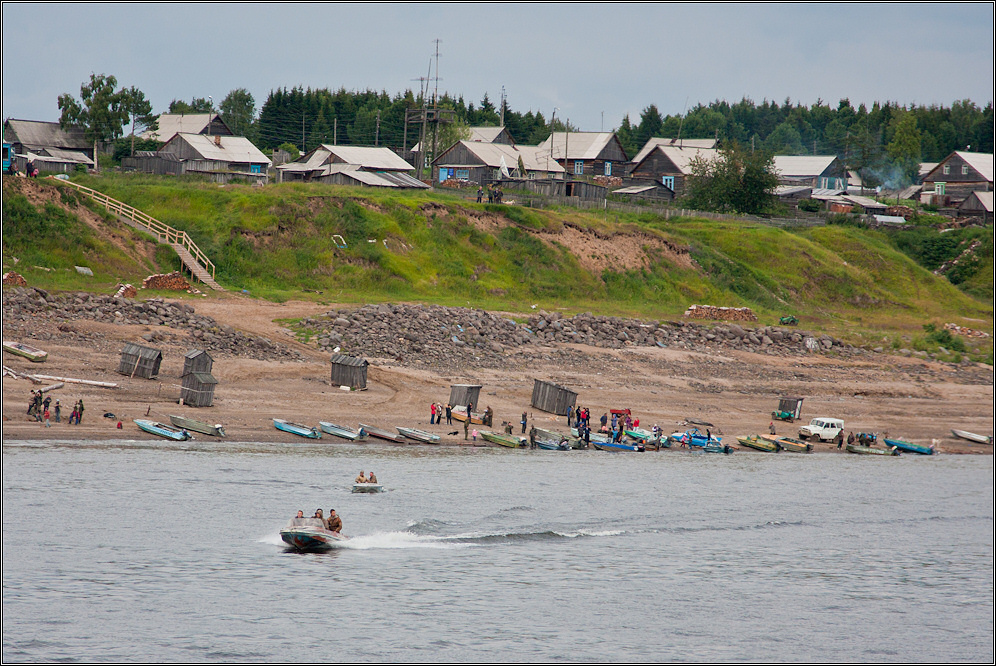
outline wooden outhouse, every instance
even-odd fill
[[[196,407],[212,407],[215,387],[218,382],[209,372],[191,372],[184,375],[182,379],[182,385],[180,395],[180,404]]]
[[[455,384],[451,386],[451,391],[449,401],[450,405],[464,405],[472,404],[476,406],[479,404],[479,396],[482,385]]]
[[[213,359],[206,351],[194,349],[189,351],[185,354],[183,371],[181,377],[194,372],[211,373],[213,368]]]
[[[347,386],[353,389],[366,389],[368,361],[362,358],[341,354],[331,356],[331,382],[333,386]]]
[[[566,388],[549,382],[542,381],[537,379],[534,383],[531,405],[539,410],[560,415],[565,415],[575,407],[577,397],[577,393]]]
[[[126,343],[121,353],[121,358],[118,372],[124,375],[152,379],[158,376],[163,354],[160,350],[132,343]]]

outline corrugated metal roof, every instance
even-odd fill
[[[54,122],[8,119],[5,122],[4,140],[19,143],[33,150],[50,147],[74,149],[93,149],[93,144],[86,139],[82,129],[74,128],[62,129],[59,123]]]
[[[177,141],[187,142],[203,160],[271,165],[271,161],[250,141],[244,137],[215,135],[211,136],[197,134],[179,133],[167,145]]]
[[[399,172],[377,172],[376,175],[385,180],[394,184],[399,187],[407,188],[426,189],[430,189],[430,186],[415,178],[405,173]]]
[[[94,162],[87,155],[80,151],[76,150],[70,150],[51,147],[43,148],[44,153],[51,157],[63,160],[69,162],[73,161],[86,164],[93,166]]]
[[[842,196],[845,192],[845,190],[839,189],[814,188],[811,193],[811,197],[815,199],[827,199]]]
[[[956,151],[961,158],[990,182],[993,182],[994,166],[994,158],[993,154],[974,153],[961,151]]]
[[[464,140],[453,146],[440,156],[434,164],[438,166],[452,166],[446,159],[447,155],[458,145],[462,145],[486,166],[493,168],[500,168],[503,157],[507,168],[511,171],[517,169],[519,157],[522,157],[523,165],[526,171],[536,171],[556,173],[563,173],[564,169],[550,156],[548,148],[544,149],[540,146],[514,146],[501,144],[474,142]],[[456,167],[469,165],[451,164]]]
[[[337,158],[343,163],[358,165],[366,169],[404,171],[411,171],[415,168],[390,149],[385,147],[340,146],[336,145],[322,144],[321,148]]]
[[[936,167],[940,163],[932,162],[922,162],[919,166],[918,174],[921,178],[925,176]]]
[[[543,142],[539,144],[539,149],[545,149],[549,154],[552,141],[554,159],[564,159],[566,149],[566,158],[576,160],[592,160],[596,159],[616,135],[612,132],[555,132]]]
[[[876,221],[881,223],[902,224],[906,224],[905,218],[901,216],[895,216],[875,214],[873,216]]]
[[[348,355],[340,354],[331,355],[330,361],[332,364],[343,365],[354,367],[360,367],[369,365],[369,362],[365,359]]]
[[[147,130],[140,135],[142,139],[153,139],[159,141],[168,142],[175,134],[183,133],[200,134],[219,114],[206,113],[196,114],[175,114],[163,113],[158,118],[158,130]]]
[[[820,175],[838,158],[834,155],[807,155],[795,156],[778,155],[774,156],[774,168],[781,176],[788,177],[796,176],[801,177],[810,177]]]
[[[969,201],[973,197],[978,199],[986,212],[993,213],[994,211],[994,191],[975,191],[963,202],[961,207],[964,207],[965,202]]]
[[[644,185],[640,186],[632,186],[614,190],[610,193],[615,194],[637,194],[656,189],[657,185]]]
[[[705,148],[709,149],[716,148],[717,143],[715,139],[682,139],[654,137],[649,139],[633,159],[633,163],[641,162],[651,151],[659,145],[672,145],[677,147],[692,148]]]
[[[774,192],[775,196],[790,196],[796,194],[800,194],[804,192],[811,192],[812,188],[806,186],[786,185],[780,185],[775,187]]]
[[[710,161],[717,159],[719,155],[718,150],[714,149],[684,147],[680,148],[676,146],[665,145],[655,147],[662,152],[679,170],[683,174],[687,175],[690,171],[690,164],[693,159],[697,157]]]
[[[470,136],[467,140],[476,142],[493,143],[501,134],[505,130],[505,126],[489,127],[480,126],[482,127],[470,127]],[[411,149],[411,152],[421,152],[421,142],[417,142]]]
[[[879,209],[884,209],[888,207],[887,205],[876,201],[867,197],[848,194],[840,197],[864,208]]]

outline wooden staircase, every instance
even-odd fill
[[[134,228],[154,234],[160,243],[166,243],[172,247],[192,276],[213,290],[225,291],[214,279],[215,266],[190,238],[185,231],[176,230],[135,208],[112,198],[100,192],[67,180],[57,179],[49,175],[57,184],[70,186],[99,203],[125,223]]]

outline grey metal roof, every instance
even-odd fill
[[[66,129],[61,128],[59,122],[53,122],[11,119],[7,119],[5,123],[4,140],[20,143],[29,148],[36,149],[51,147],[74,149],[93,149],[93,144],[86,139],[82,129],[73,127]]]
[[[639,186],[632,186],[614,190],[610,193],[615,194],[637,194],[656,189],[658,185],[643,185]]]
[[[493,168],[499,168],[503,158],[507,168],[511,171],[517,169],[519,156],[522,158],[524,168],[528,171],[563,173],[564,169],[550,156],[549,149],[544,149],[540,146],[514,146],[502,144],[475,142],[463,140],[457,143],[441,155],[433,164],[440,166],[470,166],[465,164],[457,164],[447,161],[448,154],[458,145],[464,146],[468,152],[477,158],[486,166]]]
[[[972,199],[973,197],[979,200],[983,208],[986,212],[993,213],[994,209],[994,191],[975,191],[966,198],[961,207],[965,207],[965,203]]]
[[[202,159],[227,162],[270,165],[271,161],[250,141],[246,137],[214,135],[210,136],[199,134],[179,133],[170,140],[170,144],[177,141],[182,141],[190,145]]]
[[[806,155],[796,156],[774,155],[774,170],[782,176],[817,176],[821,174],[837,159],[836,155]]]
[[[336,354],[331,356],[330,361],[332,364],[356,367],[360,367],[369,365],[369,362],[365,359],[343,354]]]
[[[153,360],[162,357],[162,351],[154,348],[146,347],[135,343],[127,342],[122,350],[122,354],[137,356],[140,358]]]
[[[411,171],[415,168],[387,147],[343,146],[323,144],[322,148],[328,151],[344,163],[349,164],[355,164],[367,169]]]
[[[716,148],[717,141],[714,139],[683,139],[654,137],[649,139],[633,159],[632,163],[640,163],[656,146],[671,146],[689,148],[704,148],[711,149]]]
[[[775,186],[774,192],[775,196],[789,196],[806,192],[810,192],[812,188],[807,186],[785,185]]]
[[[614,132],[556,132],[539,144],[539,148],[544,149],[549,152],[552,144],[553,159],[595,160],[615,136]]]
[[[876,221],[880,223],[901,224],[906,224],[905,218],[901,216],[896,216],[875,214],[873,216]]]

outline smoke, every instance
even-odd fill
[[[900,190],[913,183],[907,171],[900,165],[896,163],[890,162],[874,167],[869,167],[863,170],[862,176],[866,183],[876,184],[880,182],[882,190]]]

